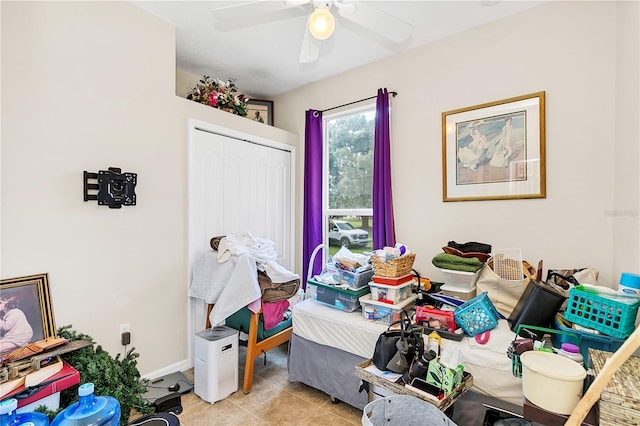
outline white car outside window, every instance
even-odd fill
[[[340,245],[348,248],[354,246],[366,246],[370,241],[368,232],[361,229],[355,228],[348,222],[339,220],[331,220],[329,227],[329,239],[330,243],[337,243]]]

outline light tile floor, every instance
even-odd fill
[[[243,393],[242,386],[246,348],[241,346],[239,350],[239,387],[237,391],[222,401],[211,404],[200,399],[193,391],[181,397],[183,410],[179,417],[182,426],[252,425],[271,425],[275,426],[310,425],[337,426],[361,424],[362,411],[342,402],[334,405],[327,394],[298,382],[289,382],[287,367],[287,343],[267,352],[267,362],[265,367],[262,355],[256,359],[252,391],[248,394]],[[193,369],[183,372],[189,379],[193,381]]]

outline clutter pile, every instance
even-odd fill
[[[346,257],[347,261],[328,265],[326,273],[334,280],[333,284],[319,283],[321,276],[316,276],[308,285],[316,287],[315,299],[345,310],[354,311],[360,308],[364,319],[386,325],[388,330],[380,335],[371,360],[356,367],[356,375],[395,393],[417,395],[432,402],[439,407],[445,407],[462,392],[471,387],[474,379],[469,372],[482,377],[479,363],[465,361],[463,350],[487,346],[489,352],[503,353],[512,364],[512,376],[522,378],[522,391],[528,404],[559,415],[566,415],[580,398],[582,389],[590,383],[587,372],[590,367],[589,349],[618,350],[635,328],[635,321],[640,305],[640,275],[623,272],[618,291],[597,283],[599,273],[595,268],[548,269],[543,281],[541,260],[536,267],[522,258],[522,249],[497,249],[486,243],[477,242],[459,243],[450,240],[432,259],[432,263],[444,277],[444,284],[422,278],[413,267],[415,254],[402,244],[368,253],[370,259],[355,263],[347,251],[335,257]],[[549,387],[570,389],[577,396],[569,400],[547,400],[538,390],[546,382]],[[363,274],[364,270],[353,269],[364,265],[372,276],[366,278],[367,287],[359,277],[343,278],[342,273]],[[351,292],[352,298],[346,302],[343,294],[326,297],[327,291]],[[424,344],[419,346],[415,333],[421,333]]]
[[[399,320],[404,312],[413,310],[414,304],[418,296],[413,292],[414,276],[411,272],[416,255],[403,244],[398,243],[393,247],[387,246],[380,250],[376,250],[372,257],[372,262],[374,273],[369,283],[370,293],[360,297],[364,319],[377,322],[382,324],[389,325]]]
[[[440,269],[446,279],[441,289],[444,294],[465,300],[469,300],[476,295],[476,283],[480,270],[489,258],[492,248],[489,244],[477,242],[458,243],[449,240],[448,245],[442,248],[443,252],[435,255],[432,260],[433,265]]]
[[[370,291],[367,284],[374,274],[370,259],[370,255],[354,253],[344,246],[332,257],[330,256],[321,273],[307,279],[306,298],[311,298],[319,302],[347,312],[356,311],[360,306],[359,298]],[[310,271],[316,255],[322,248],[329,249],[325,245],[320,245],[314,251],[309,263]]]

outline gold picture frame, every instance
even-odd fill
[[[270,125],[274,125],[273,101],[256,99],[250,99],[247,103],[247,118],[256,121]]]
[[[545,123],[545,92],[542,91],[521,96],[449,111],[442,113],[442,131],[443,201],[465,201],[546,198]]]
[[[0,280],[0,313],[3,319],[11,315],[15,320],[10,322],[16,326],[24,327],[25,320],[31,328],[32,335],[28,342],[18,345],[21,346],[57,335],[49,288],[48,273],[29,276]],[[9,348],[10,338],[5,338],[12,329],[4,329],[4,325],[0,323],[0,335],[3,341],[0,352],[4,353],[14,349]]]

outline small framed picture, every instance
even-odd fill
[[[0,353],[8,352],[33,342],[56,336],[56,332],[48,281],[48,274],[37,275],[0,280]]]
[[[545,155],[545,91],[530,94],[446,112],[442,113],[443,193],[443,201],[499,200],[504,199],[546,198]]]
[[[273,101],[265,100],[254,99],[250,99],[247,103],[247,108],[248,112],[247,117],[252,120],[270,125],[273,125],[274,120],[273,117]]]

